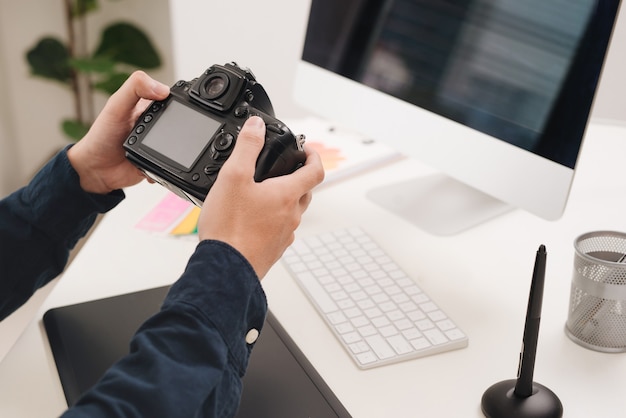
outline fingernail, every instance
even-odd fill
[[[252,128],[258,129],[263,128],[265,124],[262,118],[258,116],[254,115],[250,117],[249,117],[245,124]]]

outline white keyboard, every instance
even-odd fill
[[[282,261],[359,368],[366,369],[466,347],[469,339],[456,325],[418,285],[399,268],[397,264],[361,228],[351,228],[297,240],[284,254]]]

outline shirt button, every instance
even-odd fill
[[[253,328],[254,329],[249,330],[247,334],[246,335],[245,340],[247,344],[253,344],[257,339],[259,335],[259,331],[258,330]]]

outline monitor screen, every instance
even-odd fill
[[[397,149],[432,166],[445,175],[446,182],[461,183],[452,187],[458,194],[458,187],[468,188],[489,203],[479,203],[487,211],[486,218],[512,207],[522,208],[547,219],[558,219],[564,210],[598,81],[619,5],[619,0],[461,0],[453,2],[437,0],[312,0],[302,57],[297,70],[295,96],[298,101],[324,117],[391,145]],[[423,196],[398,198],[393,195],[418,195],[419,183],[411,182],[372,193],[373,198],[396,212],[413,216]],[[492,206],[491,199],[507,204]],[[474,210],[460,204],[466,213]]]

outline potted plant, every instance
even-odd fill
[[[120,21],[109,23],[101,32],[98,46],[92,51],[88,51],[86,46],[87,14],[99,10],[98,0],[64,0],[68,38],[66,42],[52,36],[43,36],[25,55],[33,75],[59,82],[68,86],[74,98],[74,109],[75,117],[63,120],[61,124],[62,130],[69,139],[78,140],[83,137],[95,119],[94,94],[98,92],[109,95],[118,89],[134,69],[154,69],[161,65],[160,56],[147,35],[138,27],[132,23]]]

